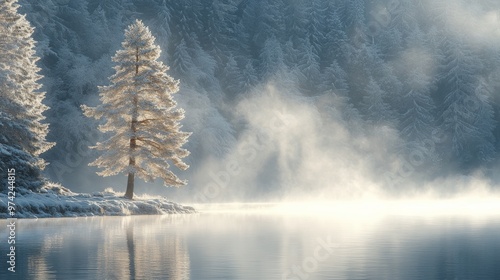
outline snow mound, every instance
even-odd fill
[[[142,197],[140,196],[133,200],[126,199],[119,193],[114,192],[112,189],[107,189],[103,192],[89,194],[81,193],[74,193],[58,184],[48,184],[36,192],[30,191],[23,194],[18,194],[14,200],[16,207],[16,213],[15,218],[34,218],[57,217],[101,216],[140,215],[156,215],[186,213],[195,213],[196,211],[193,207],[185,206],[169,201],[165,198],[161,197]],[[8,198],[6,194],[0,192],[0,219],[11,218],[8,214]]]

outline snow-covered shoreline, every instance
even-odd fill
[[[148,215],[181,214],[195,213],[197,211],[193,207],[181,205],[170,201],[162,197],[138,197],[133,200],[125,199],[123,195],[108,189],[103,192],[89,194],[83,193],[74,193],[65,188],[55,184],[50,184],[42,188],[38,192],[28,191],[17,195],[14,201],[16,208],[15,216],[11,217],[8,213],[7,204],[7,198],[6,194],[0,193],[0,219],[13,218],[40,218],[63,217],[107,216]]]

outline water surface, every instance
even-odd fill
[[[286,215],[282,212],[269,212],[265,211],[208,211],[193,215],[114,217],[65,218],[30,220],[18,220],[16,274],[7,273],[6,259],[7,245],[3,240],[1,244],[2,257],[0,279],[204,279],[392,279],[411,280],[416,279],[463,280],[500,279],[500,215],[402,215],[397,213],[389,214],[355,215],[347,210],[342,213],[291,215]],[[8,234],[6,228],[1,227],[0,236],[5,240]]]

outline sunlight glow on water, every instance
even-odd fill
[[[352,279],[391,280],[500,279],[500,208],[495,201],[477,201],[467,200],[462,203],[447,201],[382,202],[360,203],[351,202],[321,203],[284,203],[222,204],[200,207],[200,213],[191,215],[73,218],[19,220],[18,239],[19,247],[17,279],[171,279],[175,280],[250,279],[311,279],[315,280]],[[5,279],[5,270],[1,270],[0,279]],[[6,250],[5,242],[0,244],[2,252]],[[6,232],[2,227],[0,235],[5,236]]]
[[[361,219],[363,216],[384,215],[423,215],[427,216],[440,215],[470,215],[474,216],[495,215],[500,215],[500,199],[493,198],[489,199],[485,198],[458,198],[460,199],[438,200],[372,200],[350,201],[340,201],[298,202],[270,203],[230,203],[208,204],[200,204],[194,205],[197,210],[201,212],[212,213],[251,213],[268,214],[291,215],[309,215],[342,216],[349,212],[348,218],[356,217]]]

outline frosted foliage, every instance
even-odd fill
[[[37,157],[55,144],[45,141],[48,130],[48,125],[42,122],[45,117],[41,114],[49,108],[42,103],[46,93],[40,91],[41,84],[37,82],[41,79],[40,70],[36,64],[38,59],[35,53],[35,42],[32,37],[33,29],[24,16],[19,14],[17,0],[0,1],[0,32],[3,36],[0,40],[0,126],[2,133],[0,143],[21,150],[31,156],[28,164],[34,164],[40,168],[45,166],[44,160]]]
[[[429,63],[429,59],[418,49],[411,49],[405,53],[407,57],[405,63],[400,72],[407,76],[405,78],[406,83],[404,87],[404,93],[402,97],[402,101],[400,106],[402,114],[400,123],[401,135],[404,139],[419,142],[424,142],[432,137],[432,132],[435,128],[436,123],[433,114],[437,109],[432,98],[430,89],[432,80],[430,76],[426,73],[427,71],[425,66]],[[413,45],[418,46],[418,42]]]
[[[454,42],[449,41],[445,43],[446,48],[445,57],[447,64],[445,67],[448,71],[444,77],[447,82],[443,88],[446,93],[444,103],[446,107],[441,116],[441,125],[442,129],[451,134],[452,157],[459,158],[461,162],[468,163],[472,162],[476,160],[483,161],[488,161],[494,158],[495,149],[492,143],[494,138],[492,134],[495,123],[493,116],[493,110],[491,106],[488,102],[487,93],[483,88],[482,84],[475,74],[478,70],[480,66],[479,62],[473,60],[472,54],[469,48],[465,43],[460,41]]]
[[[98,143],[94,148],[104,153],[90,164],[104,169],[97,174],[104,176],[109,176],[121,173],[132,173],[146,181],[151,181],[158,177],[162,179],[166,186],[177,186],[186,185],[185,181],[179,179],[170,169],[170,163],[185,171],[189,166],[181,160],[190,154],[182,147],[191,133],[182,132],[180,122],[184,117],[184,110],[177,108],[172,95],[179,90],[179,82],[166,74],[168,67],[158,60],[161,51],[159,47],[154,44],[155,39],[145,25],[139,20],[127,28],[121,50],[117,51],[112,60],[116,63],[115,74],[110,77],[111,85],[99,87],[101,104],[96,107],[82,106],[86,116],[104,121],[99,127],[100,131],[106,133],[111,136],[106,140]]]
[[[284,60],[283,53],[281,47],[279,43],[275,37],[271,37],[271,38],[265,41],[264,49],[260,55],[260,59],[262,64],[261,69],[264,78],[268,78],[284,67]]]
[[[375,124],[387,123],[394,122],[393,113],[390,108],[388,104],[384,100],[384,92],[373,78],[370,78],[363,97],[362,103],[361,105],[364,112],[369,121]]]
[[[406,109],[402,116],[401,127],[401,135],[407,139],[413,139],[419,141],[423,141],[431,137],[434,124],[434,120],[431,114],[435,107],[431,98],[427,93],[413,89],[403,96],[406,102],[403,106]]]

